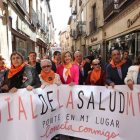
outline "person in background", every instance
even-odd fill
[[[40,63],[36,62],[36,52],[30,52],[29,55],[29,62],[30,66],[34,67],[36,70],[39,75],[41,71]]]
[[[132,60],[128,58],[129,56],[129,51],[125,50],[124,50],[122,54],[122,61],[128,65],[129,68],[132,64]]]
[[[112,61],[111,59],[110,65],[109,63],[106,69],[106,82],[110,87],[111,85],[113,89],[115,85],[124,85],[124,79],[126,76],[128,69],[128,65],[121,60],[121,56],[120,51],[121,50],[116,49],[112,50],[111,55]]]
[[[39,57],[36,57],[36,62],[40,63],[41,61]]]
[[[58,86],[62,84],[61,79],[60,81],[60,77],[57,73],[53,73],[55,72],[51,70],[52,64],[52,62],[50,60],[46,59],[42,60],[41,61],[41,66],[42,70],[40,75],[39,76],[40,80],[42,84],[41,88],[45,88],[46,85],[50,85],[54,84],[58,85]]]
[[[134,62],[134,66],[130,66],[128,70],[127,76],[126,76],[125,80],[124,80],[126,85],[129,85],[127,86],[131,89],[129,90],[133,90],[133,85],[136,84],[140,84],[140,54],[137,58],[135,64]]]
[[[106,76],[106,74],[102,69],[101,71],[100,65],[100,61],[98,59],[94,59],[92,62],[93,66],[93,71],[90,73],[89,74],[86,80],[85,85],[92,85],[105,86],[106,84],[106,78],[105,80]]]
[[[60,75],[60,78],[62,82],[62,84],[69,84],[71,86],[80,84],[79,83],[79,70],[77,66],[73,64],[72,63],[72,56],[71,52],[67,51],[65,52],[63,52],[62,57],[62,64],[58,65],[56,73]]]
[[[91,70],[90,65],[89,63],[84,61],[82,57],[82,53],[80,51],[76,51],[75,54],[75,59],[74,64],[78,66],[79,68],[79,85],[84,85],[87,77],[88,76],[88,72]]]
[[[43,57],[43,59],[48,59],[49,61],[49,55],[45,54]]]
[[[1,54],[0,56],[0,93],[2,93],[3,92],[1,88],[3,87],[4,83],[5,76],[7,69],[8,71],[7,67],[6,67],[4,62],[5,60],[2,56]]]
[[[110,64],[112,58],[110,57],[112,56],[108,56],[108,62],[106,62],[104,69],[105,73],[106,71],[106,67],[107,69],[108,64]]]
[[[92,60],[93,62],[93,56],[91,55],[89,55],[85,57],[85,61],[89,63],[90,63],[90,68],[93,69]]]
[[[61,63],[60,56],[61,58],[61,53],[59,51],[55,51],[53,55],[54,55],[54,59],[52,61],[52,69],[56,74],[57,66]]]
[[[2,88],[5,92],[9,92],[8,91],[12,93],[17,91],[17,90],[21,88],[25,88],[29,91],[34,90],[32,89],[37,88],[41,86],[41,82],[40,81],[37,73],[35,69],[34,68],[34,67],[29,66],[25,61],[24,63],[23,56],[18,52],[13,52],[11,55],[10,59],[11,61],[11,67],[6,73],[6,74],[4,82],[4,86]]]

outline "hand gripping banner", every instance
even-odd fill
[[[68,85],[64,85],[58,86],[54,85],[52,86],[48,86],[44,89],[39,88],[29,92],[25,89],[20,89],[15,93],[4,93],[0,94],[0,140],[49,140],[57,134],[67,135],[82,138],[93,140],[140,140],[140,90],[140,86],[136,85],[134,86],[134,90],[130,91],[126,85],[120,86],[115,86],[115,90],[110,87],[107,89],[101,86],[77,86],[69,87]]]

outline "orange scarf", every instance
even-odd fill
[[[60,59],[58,62],[54,59],[52,61],[55,63],[56,67],[61,63]]]
[[[78,64],[76,60],[75,59],[74,64],[78,66],[82,73],[83,71],[83,69],[82,69],[84,66],[86,62],[83,60],[82,61],[82,65],[80,67]]]
[[[119,64],[115,65],[113,60],[111,60],[110,64],[111,64],[113,69],[114,68],[116,67],[116,68],[120,67],[125,63],[121,60],[120,59],[121,62]]]
[[[29,65],[25,62],[24,62],[20,65],[21,66],[16,69],[12,64],[11,67],[8,73],[8,79],[9,79],[22,70],[25,65]]]
[[[55,74],[52,70],[48,73],[45,73],[42,69],[41,72],[41,76],[43,80],[50,84],[53,84],[55,76]]]
[[[65,76],[68,76],[68,74],[71,78],[71,73],[70,68],[72,68],[72,64],[71,62],[69,67],[68,69],[67,65],[64,65],[62,66],[68,70],[65,72]]]
[[[90,81],[91,85],[95,85],[95,84],[100,78],[101,73],[101,69],[100,69],[97,71],[96,72],[93,68],[93,70],[90,77]],[[94,80],[94,84],[93,82]]]
[[[1,68],[0,66],[0,70],[5,69],[6,70],[8,69],[4,66],[2,66]]]

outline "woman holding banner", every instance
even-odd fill
[[[58,85],[58,86],[62,84],[61,79],[60,81],[60,76],[52,71],[51,69],[52,67],[52,62],[50,60],[46,59],[42,60],[41,61],[41,66],[42,70],[40,75],[39,76],[40,80],[42,84],[41,87],[42,89],[45,88],[46,85],[50,85],[54,84]]]
[[[93,67],[94,68],[92,72],[90,73],[89,74],[86,80],[85,85],[92,85],[101,86],[105,86],[106,84],[106,79],[105,81],[106,75],[106,74],[102,69],[101,71],[100,65],[100,61],[97,59],[95,59],[92,61]]]
[[[126,85],[129,85],[127,86],[131,89],[129,90],[133,90],[133,84],[140,84],[140,54],[137,58],[136,63],[135,61],[134,66],[131,66],[129,67],[127,75],[124,81]]]
[[[1,55],[0,58],[0,93],[2,93],[2,89],[1,88],[4,84],[4,78],[7,70],[8,70],[5,65],[4,60],[5,60]]]
[[[65,52],[63,52],[62,57],[62,63],[63,64],[59,65],[58,64],[57,71],[56,73],[60,75],[60,78],[62,82],[62,84],[69,84],[71,86],[80,84],[78,83],[79,77],[79,69],[76,65],[72,64],[72,56],[71,52],[67,51]]]
[[[10,70],[7,71],[5,80],[4,85],[2,88],[5,92],[12,92],[12,93],[17,91],[17,89],[24,88],[25,88],[29,91],[34,90],[32,89],[40,87],[41,83],[39,79],[38,75],[35,69],[27,64],[28,63],[24,62],[23,57],[19,52],[13,52],[11,55],[10,60],[11,58],[11,66]]]

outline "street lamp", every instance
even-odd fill
[[[72,16],[75,23],[76,18],[76,14],[74,14]]]

